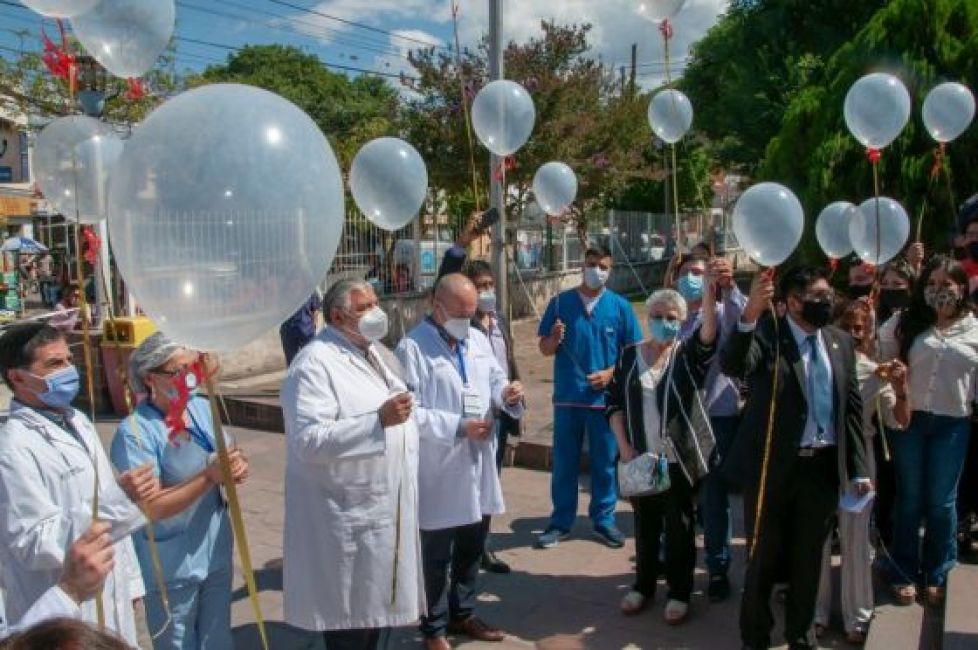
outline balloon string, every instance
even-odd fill
[[[772,444],[780,370],[781,348],[778,315],[772,302],[770,309],[774,326],[775,344],[775,362],[772,377],[771,397],[768,412],[768,417],[762,461],[761,473],[755,510],[755,517],[753,529],[753,536],[748,553],[748,560],[752,559],[760,538],[761,530],[761,523],[763,515],[771,448]],[[773,266],[770,270],[772,276],[775,271]]]
[[[957,203],[953,186],[950,162],[947,158],[942,156],[943,163],[942,167],[947,185],[948,191],[948,195],[951,207],[952,221],[954,217],[957,209]],[[942,142],[941,147],[942,153],[944,149],[944,145]]]
[[[944,165],[944,144],[942,143],[934,149],[934,162],[928,176],[928,181],[927,190],[923,198],[916,229],[916,235],[915,242],[920,243],[922,234],[922,225],[927,206],[927,199],[932,192],[935,183]],[[953,200],[952,202],[952,211],[953,209]]]
[[[878,169],[880,158],[880,154],[878,150],[870,150],[870,159],[873,173],[875,214],[876,224],[875,238],[876,240],[876,255],[874,261],[875,265],[879,265],[881,254],[881,223],[880,200],[880,183]]]
[[[679,250],[680,234],[680,221],[678,191],[678,175],[676,149],[675,142],[671,146],[671,160],[672,170],[671,179],[673,187],[673,202],[676,237],[677,251]]]
[[[458,14],[459,6],[457,1],[453,0],[452,5],[452,16],[455,47],[456,64],[458,71],[461,95],[461,102],[465,126],[474,198],[476,211],[481,213],[481,202],[479,190],[478,177],[475,161],[471,119],[468,104],[465,75],[462,63],[458,25]]]
[[[113,309],[105,309],[112,334],[111,338],[116,354],[118,375],[123,387],[123,395],[129,426],[135,437],[137,448],[146,448],[138,419],[135,412],[133,395],[126,365],[123,359],[119,330]],[[158,639],[172,623],[172,615],[155,532],[154,523],[150,515],[148,506],[144,500],[137,503],[147,520],[146,531],[153,573],[163,606],[165,617],[162,627],[156,632],[150,632],[152,639]],[[104,295],[111,299],[107,278],[102,273],[101,282]]]
[[[666,18],[661,21],[659,28],[663,41],[666,88],[672,88],[671,65],[670,52],[669,43],[674,34],[672,23]]]
[[[218,394],[215,384],[214,373],[207,372],[205,376],[205,383],[210,401],[212,421],[220,467],[228,503],[232,526],[249,598],[251,602],[262,644],[263,650],[268,650],[269,646],[252,565],[251,556],[235,483],[233,478],[218,405]]]

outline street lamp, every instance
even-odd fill
[[[105,109],[107,80],[107,72],[94,58],[88,55],[82,55],[75,58],[78,74],[78,103],[82,111],[89,117],[100,118]]]

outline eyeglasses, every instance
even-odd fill
[[[806,293],[799,296],[799,299],[804,302],[820,302],[833,301],[835,298],[835,292],[831,290],[825,291],[810,293]]]
[[[168,369],[160,368],[150,371],[151,373],[171,378],[190,372],[190,366],[182,366],[172,369]]]

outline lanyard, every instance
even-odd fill
[[[185,427],[192,440],[196,443],[209,454],[215,453],[215,448],[206,435],[194,416],[188,404],[186,411],[191,420],[192,426]],[[165,419],[166,416],[156,404],[150,401],[146,401],[150,408]]]
[[[469,386],[463,353],[462,354],[463,346],[463,341],[456,341],[456,346],[455,351],[458,364],[458,368],[465,388]]]

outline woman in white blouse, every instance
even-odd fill
[[[942,603],[947,575],[957,558],[955,500],[970,433],[970,417],[975,396],[978,364],[978,321],[970,310],[967,276],[960,264],[947,257],[939,256],[931,261],[922,272],[909,306],[901,315],[895,333],[900,358],[909,366],[909,395],[897,394],[897,399],[909,399],[912,415],[908,430],[891,439],[897,480],[891,582],[898,601],[907,605],[915,600],[917,583],[926,585],[928,603],[935,605]],[[918,530],[923,521],[925,534],[922,545]]]

